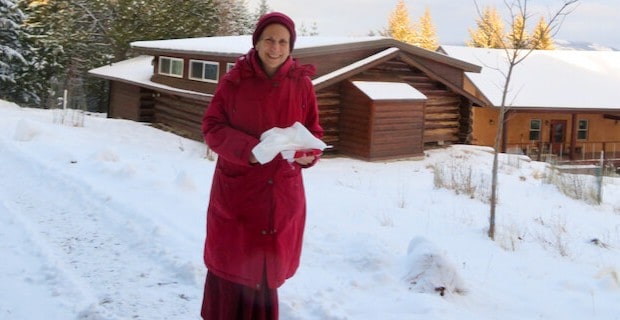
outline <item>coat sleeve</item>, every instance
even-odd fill
[[[306,111],[305,120],[304,126],[316,137],[320,139],[324,136],[324,131],[320,124],[319,117],[318,104],[315,91],[310,78],[308,77],[304,77],[306,90],[303,91],[306,92],[306,96],[304,97],[305,103],[304,101]],[[319,158],[317,157],[313,162],[305,166],[301,166],[304,168],[307,168],[312,166],[317,163]]]
[[[206,110],[203,117],[202,124],[202,131],[206,144],[221,157],[228,161],[238,165],[247,166],[251,165],[249,161],[253,147],[259,143],[259,139],[248,134],[239,129],[232,127],[230,123],[228,113],[231,94],[230,83],[223,83],[217,90],[212,100]]]
[[[314,136],[320,139],[323,137],[324,132],[321,126],[319,121],[319,117],[318,104],[314,88],[309,77],[305,77],[305,86],[307,90],[303,90],[307,93],[304,98],[305,109],[306,109],[305,121],[304,125]]]

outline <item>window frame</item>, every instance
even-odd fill
[[[235,65],[235,63],[228,62],[226,65],[226,73],[228,73]]]
[[[542,120],[540,119],[530,119],[529,130],[529,135],[528,137],[529,141],[540,141],[541,139],[542,125]],[[534,128],[533,124],[537,122],[539,127],[535,128]],[[534,132],[537,136],[537,139],[532,139]]]
[[[220,63],[215,61],[211,61],[194,59],[190,59],[189,64],[189,71],[188,78],[192,80],[213,83],[217,83],[219,80]],[[215,75],[215,79],[205,78],[205,66],[207,65],[216,66]],[[200,63],[202,66],[201,77],[193,77],[193,65],[196,63]]]
[[[184,72],[184,60],[185,59],[166,56],[160,56],[159,58],[158,71],[159,74],[178,78],[183,78]],[[174,67],[174,63],[176,62],[180,62],[180,74],[174,73],[173,74]],[[164,70],[163,65],[164,67],[164,63],[163,60],[167,60],[166,59],[170,61],[169,64],[169,70]]]
[[[589,120],[585,119],[580,119],[582,120],[578,120],[577,131],[577,140],[579,140],[583,141],[588,140],[589,126]],[[585,123],[585,129],[582,129],[581,126],[582,123]],[[582,132],[584,135],[584,137],[579,136]]]

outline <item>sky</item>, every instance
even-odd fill
[[[319,35],[327,36],[334,35],[366,35],[371,31],[380,31],[386,28],[389,15],[396,8],[397,0],[317,0],[313,1],[293,0],[268,0],[267,4],[274,10],[286,13],[292,17],[298,25],[303,24],[309,29],[315,22],[318,28]],[[616,0],[580,0],[572,13],[567,16],[556,35],[555,39],[576,42],[590,42],[620,49],[620,38],[616,31],[620,29],[620,20],[617,13],[620,9],[620,3]],[[441,44],[460,44],[469,39],[468,29],[475,28],[475,22],[478,17],[474,0],[405,0],[412,22],[417,22],[427,8],[429,9]],[[535,0],[528,3],[528,12],[534,17],[533,21],[537,22],[541,16],[547,19],[562,6],[563,0]],[[495,6],[500,14],[506,19],[509,14],[503,0],[477,0],[479,7]],[[250,6],[255,9],[260,0],[247,0]]]
[[[422,159],[370,163],[343,157],[322,158],[314,167],[304,170],[308,210],[300,270],[279,289],[280,320],[358,320],[449,319],[472,320],[572,319],[617,320],[620,295],[620,177],[603,177],[602,204],[592,202],[596,189],[593,176],[553,175],[548,165],[519,155],[500,154],[496,241],[488,239],[488,197],[492,154],[487,147],[454,146],[426,151]],[[139,123],[71,110],[28,109],[0,100],[0,252],[3,261],[0,265],[0,319],[131,320],[198,319],[206,270],[202,261],[206,209],[215,162],[205,157],[205,145]],[[578,201],[564,194],[561,190],[586,197]]]

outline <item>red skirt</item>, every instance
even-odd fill
[[[278,302],[277,289],[269,289],[265,279],[259,289],[252,288],[228,281],[216,276],[209,271],[206,278],[202,308],[201,313],[202,318],[206,320],[278,320]]]

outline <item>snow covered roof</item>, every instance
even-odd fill
[[[399,48],[389,48],[380,52],[361,60],[355,62],[351,64],[341,68],[319,77],[313,80],[313,85],[316,86],[323,83],[347,74],[372,63],[390,55],[399,51]]]
[[[183,95],[195,97],[197,96],[209,97],[213,95],[201,93],[194,91],[180,89],[151,81],[153,70],[152,62],[153,56],[145,55],[125,60],[109,65],[104,66],[90,70],[89,74],[95,75],[105,79],[114,80],[134,84],[138,84],[144,87],[152,89],[156,89]]]
[[[369,97],[373,100],[426,100],[427,97],[407,83],[391,82],[356,81],[351,82]]]
[[[364,48],[397,47],[402,50],[423,58],[428,59],[452,66],[469,72],[478,72],[480,67],[444,54],[401,42],[389,37],[375,36],[299,36],[296,41],[293,56],[300,58],[305,55],[311,55],[321,52],[334,54],[334,50],[345,52],[353,47]],[[135,41],[130,44],[132,48],[143,54],[152,55],[158,55],[162,53],[178,53],[237,57],[246,53],[252,46],[252,37],[248,35],[235,36],[205,37],[145,41]]]
[[[132,48],[182,52],[209,53],[226,54],[235,56],[245,54],[252,46],[252,35],[243,35],[241,36],[211,37],[192,38],[144,41],[137,41],[130,44]],[[348,44],[386,39],[385,37],[333,37],[299,36],[295,43],[295,50],[317,47]]]
[[[594,110],[609,109],[620,111],[620,52],[612,51],[539,50],[535,50],[514,68],[511,80],[511,84],[507,99],[507,106],[527,108],[590,109]],[[459,46],[441,46],[449,56],[482,66],[482,73],[476,73],[466,72],[466,75],[494,106],[500,106],[506,71],[508,64],[505,51],[500,49],[474,48]]]

